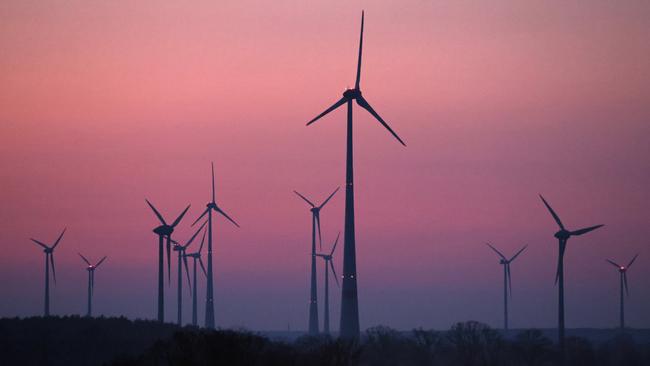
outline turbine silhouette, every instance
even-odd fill
[[[564,256],[568,239],[573,236],[580,236],[603,226],[605,225],[597,225],[573,231],[567,230],[561,221],[559,217],[543,197],[540,194],[540,197],[546,207],[558,225],[560,230],[554,234],[554,237],[558,239],[559,245],[559,250],[558,263],[555,281],[555,285],[559,284],[558,289],[558,339],[560,351],[563,362],[566,360],[565,347],[565,334],[564,299]]]
[[[51,247],[38,240],[31,238],[33,242],[42,247],[45,254],[45,284],[44,307],[44,316],[50,316],[50,308],[49,285],[49,268],[51,263],[52,270],[52,274],[55,285],[56,283],[56,278],[54,256],[54,250],[60,242],[67,228],[64,228],[62,232],[58,238]]]
[[[359,338],[360,334],[358,308],[355,241],[354,214],[353,165],[353,122],[352,113],[353,101],[366,110],[404,146],[406,145],[400,138],[379,115],[362,95],[360,87],[362,52],[364,20],[364,13],[362,11],[361,28],[356,79],[354,89],[347,89],[343,94],[342,98],[316,117],[307,123],[308,126],[332,111],[345,104],[347,105],[347,133],[346,156],[346,188],[345,211],[344,246],[342,294],[341,307],[340,334],[342,338]]]
[[[182,270],[183,264],[187,275],[188,284],[188,288],[190,292],[190,295],[192,295],[191,288],[191,284],[187,260],[185,253],[186,250],[207,223],[206,220],[187,242],[184,246],[174,240],[174,244],[173,250],[178,252],[178,267],[177,304],[177,325],[182,327]]]
[[[322,254],[318,253],[315,255],[324,259],[325,281],[325,298],[324,321],[324,333],[328,335],[330,334],[329,309],[329,271],[331,270],[337,285],[339,287],[339,283],[333,263],[333,254],[335,250],[339,240],[340,232],[339,232],[333,245],[331,252],[328,254]]]
[[[170,276],[171,270],[171,235],[173,232],[175,227],[179,224],[183,217],[190,207],[190,205],[187,206],[171,225],[167,224],[163,217],[155,207],[146,198],[145,200],[161,223],[161,225],[153,229],[153,232],[159,236],[159,259],[158,282],[158,312],[157,317],[159,322],[164,322],[164,293],[163,276],[164,278],[163,270],[163,247],[164,238],[167,237],[167,242],[166,246],[167,252],[168,274],[169,283],[171,280]]]
[[[605,260],[614,266],[616,266],[620,274],[620,306],[619,310],[620,322],[620,328],[623,329],[625,328],[624,305],[624,289],[625,291],[625,295],[629,296],[629,293],[627,277],[627,271],[634,262],[638,256],[637,253],[632,259],[626,266],[620,265],[613,261],[609,259]]]
[[[207,279],[207,273],[201,258],[201,251],[203,247],[205,241],[207,230],[208,229],[204,229],[202,238],[200,246],[197,252],[184,254],[184,257],[188,257],[193,259],[193,281],[192,304],[192,326],[198,326],[197,315],[197,265],[197,260],[203,272]]]
[[[87,317],[92,317],[92,299],[94,295],[94,273],[97,268],[108,258],[105,256],[97,263],[93,265],[80,253],[78,253],[82,260],[87,264],[86,268],[88,272],[88,287],[87,310]]]
[[[500,258],[499,264],[503,265],[504,275],[504,329],[506,332],[509,328],[508,325],[508,293],[512,297],[512,292],[511,275],[510,266],[511,262],[519,256],[527,247],[527,245],[522,248],[512,257],[508,259],[499,251],[495,247],[488,243],[486,243]]]
[[[320,221],[320,211],[336,193],[339,189],[338,187],[321,205],[317,206],[300,193],[294,190],[294,193],[301,198],[311,206],[312,220],[312,240],[311,263],[311,276],[310,295],[309,318],[309,333],[315,335],[319,333],[319,327],[317,303],[316,263],[316,233],[317,231],[321,250],[322,248],[322,239]]]
[[[214,313],[213,284],[212,249],[212,211],[219,213],[232,223],[239,228],[239,225],[231,218],[216,204],[215,195],[214,164],[211,162],[212,172],[212,200],[206,205],[206,209],[203,212],[195,221],[192,225],[193,227],[203,216],[208,215],[208,234],[207,275],[206,298],[205,327],[212,329],[216,328],[215,327]]]

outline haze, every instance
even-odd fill
[[[382,324],[398,328],[445,328],[457,321],[475,319],[497,327],[501,325],[501,269],[494,254],[483,243],[489,240],[509,255],[526,243],[530,247],[512,266],[514,287],[509,320],[512,327],[554,327],[556,319],[554,277],[557,251],[556,226],[536,194],[542,193],[571,228],[603,223],[606,227],[569,243],[565,260],[567,327],[614,327],[617,323],[618,275],[604,259],[626,262],[637,252],[640,257],[629,273],[631,297],[627,301],[627,325],[650,328],[650,252],[647,245],[650,210],[650,78],[649,3],[643,1],[499,2],[364,1],[314,5],[298,1],[150,2],[86,2],[3,1],[0,5],[0,244],[0,317],[39,315],[42,311],[43,253],[28,238],[53,241],[66,225],[69,231],[57,250],[57,284],[52,293],[53,315],[85,313],[86,272],[77,251],[94,261],[107,254],[109,258],[95,277],[94,313],[154,319],[156,302],[157,238],[151,231],[158,223],[143,200],[148,197],[167,216],[175,216],[191,202],[187,219],[177,229],[176,239],[186,239],[192,232],[188,225],[202,212],[209,197],[210,162],[214,160],[219,204],[243,226],[238,229],[218,218],[215,237],[215,312],[218,326],[260,330],[307,329],[309,291],[310,214],[293,189],[320,200],[344,182],[345,112],[339,110],[308,129],[304,124],[340,97],[345,87],[354,84],[360,10],[366,9],[363,94],[409,145],[403,149],[366,113],[355,113],[355,152],[357,259],[361,328]],[[326,251],[343,227],[343,195],[337,196],[321,214]],[[331,290],[332,327],[338,329],[340,291]],[[174,319],[174,285],[166,289],[167,319]],[[322,264],[319,260],[319,298],[322,302]],[[340,251],[334,258],[339,272],[342,264]]]

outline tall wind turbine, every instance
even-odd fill
[[[511,262],[528,247],[526,245],[518,251],[514,256],[508,259],[499,251],[495,247],[488,243],[486,243],[500,258],[499,264],[503,265],[504,275],[504,330],[507,331],[508,329],[508,294],[512,295],[511,275],[510,266]]]
[[[192,304],[192,326],[198,326],[197,317],[197,260],[205,276],[207,277],[207,273],[204,265],[201,258],[201,251],[203,247],[205,240],[207,230],[204,229],[202,238],[200,246],[197,252],[192,253],[188,253],[183,256],[193,258],[193,281]]]
[[[370,105],[362,95],[360,87],[364,16],[362,11],[361,30],[356,79],[354,89],[348,89],[343,93],[343,97],[322,113],[307,123],[308,126],[330,112],[347,103],[347,130],[346,165],[346,188],[345,211],[344,247],[342,296],[341,306],[340,335],[345,338],[358,338],[360,334],[358,308],[356,264],[354,216],[353,167],[353,134],[352,103],[354,99],[360,107],[365,109],[381,123],[402,145],[407,146]]]
[[[161,223],[161,225],[153,229],[153,232],[159,236],[159,257],[158,280],[158,312],[157,317],[159,322],[164,322],[164,293],[163,276],[164,278],[163,270],[163,256],[164,238],[167,237],[167,246],[166,244],[167,252],[168,274],[169,281],[170,279],[171,265],[170,259],[171,253],[171,235],[176,227],[190,207],[190,205],[187,206],[171,225],[168,225],[157,209],[147,200],[145,201],[153,211]]]
[[[318,236],[321,249],[322,249],[322,241],[320,221],[320,211],[334,195],[339,189],[338,187],[321,205],[317,206],[310,201],[305,197],[296,191],[293,192],[304,200],[311,206],[312,220],[312,241],[311,264],[311,278],[310,295],[309,318],[309,333],[315,335],[319,333],[319,327],[317,303],[316,253],[316,232],[318,232]]]
[[[212,329],[216,328],[215,327],[214,312],[213,285],[212,247],[213,238],[212,231],[212,211],[219,213],[236,226],[240,226],[231,218],[215,203],[214,165],[211,162],[212,172],[212,200],[206,204],[206,209],[195,221],[192,226],[196,224],[203,216],[208,215],[208,251],[207,258],[208,262],[207,267],[206,305],[205,318],[205,327]]]
[[[540,195],[541,199],[558,225],[560,230],[553,235],[559,240],[559,248],[558,265],[556,275],[555,284],[559,283],[558,290],[558,339],[561,355],[564,363],[565,357],[565,332],[564,309],[564,256],[568,239],[573,236],[580,236],[603,226],[605,225],[597,225],[573,231],[567,230],[558,216],[544,198]]]
[[[340,231],[329,254],[315,254],[324,259],[325,271],[325,299],[324,322],[324,333],[328,335],[330,334],[329,309],[329,272],[331,268],[331,270],[337,285],[337,287],[340,287],[334,265],[333,264],[333,254],[336,248],[339,239]]]
[[[625,328],[624,307],[624,291],[625,289],[625,294],[629,296],[629,293],[627,277],[627,271],[636,259],[638,255],[637,253],[628,264],[627,266],[620,265],[608,259],[606,261],[613,265],[617,267],[620,274],[620,328],[623,329]]]
[[[43,248],[45,255],[45,284],[44,307],[44,316],[49,316],[50,314],[49,281],[49,268],[51,263],[52,269],[52,274],[55,285],[56,283],[56,279],[54,259],[54,250],[60,242],[67,228],[64,229],[58,238],[52,246],[48,246],[42,242],[35,239],[31,238],[31,240]]]
[[[184,263],[185,270],[187,275],[188,285],[188,289],[190,289],[190,295],[192,294],[191,289],[191,284],[187,260],[185,253],[186,250],[195,238],[208,222],[206,220],[199,228],[187,242],[184,246],[174,240],[175,245],[173,249],[178,252],[178,272],[177,299],[177,325],[182,327],[182,268]]]
[[[99,265],[103,263],[107,256],[105,256],[97,263],[93,265],[85,258],[82,254],[78,253],[82,260],[87,264],[88,278],[88,288],[87,311],[87,317],[92,317],[92,299],[94,292],[94,273],[95,269],[99,267]]]

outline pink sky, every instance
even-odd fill
[[[52,294],[54,314],[84,313],[86,275],[78,251],[91,258],[110,257],[96,275],[95,308],[99,314],[152,318],[155,313],[157,242],[151,230],[157,223],[143,200],[147,197],[169,218],[191,202],[192,207],[176,238],[188,238],[190,226],[209,198],[209,163],[215,161],[218,203],[242,225],[240,230],[221,220],[216,223],[215,298],[218,325],[262,329],[307,328],[310,217],[306,205],[291,193],[294,188],[318,201],[344,182],[345,112],[337,111],[308,129],[303,124],[334,102],[354,80],[360,11],[367,10],[362,88],[367,99],[409,145],[405,149],[363,111],[355,109],[355,172],[360,315],[362,328],[380,324],[406,329],[419,326],[445,328],[456,321],[474,319],[501,326],[501,271],[496,257],[483,243],[488,239],[508,254],[528,243],[530,248],[513,265],[512,327],[552,327],[555,323],[556,290],[553,283],[557,251],[555,225],[536,195],[542,192],[570,228],[604,223],[607,227],[570,242],[566,259],[567,327],[607,327],[616,325],[618,273],[603,260],[627,261],[637,252],[641,254],[629,274],[631,290],[626,317],[632,327],[650,327],[650,254],[647,243],[650,208],[650,69],[647,64],[650,53],[650,4],[644,1],[494,2],[367,1],[336,4],[280,1],[176,2],[86,2],[3,1],[0,5],[0,230],[0,316],[35,315],[42,311],[43,253],[27,239],[54,240],[64,225],[69,230],[56,253],[58,283]],[[327,247],[343,227],[343,194],[339,194],[321,214]],[[175,313],[175,286],[168,288],[167,319]],[[339,290],[333,290],[333,326],[338,329]],[[340,273],[342,258],[339,252],[334,261]]]

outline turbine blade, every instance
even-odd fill
[[[320,217],[318,213],[316,213],[315,216],[318,232],[319,242],[319,247],[322,252],[322,238],[320,221]]]
[[[304,196],[298,192],[294,190],[294,193],[304,200],[305,201],[312,207],[316,207],[315,205]]]
[[[163,225],[167,225],[163,217],[162,216],[154,206],[146,199],[145,200],[149,206],[154,212],[156,216],[157,216],[159,220]]]
[[[198,222],[209,212],[210,208],[208,208],[210,207],[206,208],[206,210],[204,210],[202,214],[193,222],[191,226],[193,226]]]
[[[578,236],[587,233],[603,226],[605,225],[600,224],[602,225],[598,225],[585,228],[574,231],[571,232],[571,235],[574,236]]]
[[[78,253],[78,254],[82,259],[84,262],[90,266],[91,264],[82,254]]]
[[[562,262],[562,258],[563,258],[566,247],[566,241],[560,241],[560,252],[558,258],[558,265],[556,274],[555,283],[557,285],[559,278]]]
[[[341,187],[337,187],[337,188],[318,208],[320,209],[324,207],[328,202],[337,192],[340,188]]]
[[[172,284],[171,283],[171,237],[169,236],[167,236],[166,247],[167,256],[168,272],[168,285]]]
[[[507,272],[508,281],[509,293],[510,297],[512,297],[512,287],[511,274],[510,265],[508,264],[506,264]]]
[[[90,279],[91,277],[90,283],[91,287],[90,291],[91,297],[94,297],[94,271],[91,271],[91,274]]]
[[[340,231],[339,231],[336,238],[335,242],[331,251],[330,256],[332,256],[335,250],[338,243],[338,242],[340,235]]]
[[[620,269],[621,267],[622,266],[613,261],[608,259],[605,260],[614,266]]]
[[[506,260],[506,258],[503,254],[490,244],[488,243],[485,244],[490,247],[493,251],[497,253],[499,257],[500,257],[504,260]]]
[[[215,163],[211,162],[212,181],[212,202],[215,202],[215,187],[214,170],[214,164]]]
[[[307,123],[307,127],[308,126],[324,116],[347,102],[349,100],[345,97],[342,97],[340,100],[335,103],[330,107],[313,119]]]
[[[379,115],[362,96],[360,96],[356,98],[356,100],[358,105],[365,109],[377,119],[403,146],[407,146],[406,145],[402,140],[390,127]]]
[[[355,89],[359,89],[360,81],[361,70],[362,54],[363,37],[364,21],[364,11],[362,10],[361,30],[360,35],[359,49],[358,60],[357,72],[355,85]]]
[[[623,275],[624,284],[625,288],[626,295],[629,296],[629,291],[627,277],[626,272],[624,272]]]
[[[188,282],[188,287],[190,295],[192,294],[191,285],[190,275],[189,273],[187,257],[184,255],[182,256],[185,269]]]
[[[48,249],[48,246],[45,244],[35,239],[31,238],[29,239],[31,240],[35,243],[39,245],[45,249]]]
[[[223,215],[223,216],[231,222],[236,226],[239,228],[240,226],[231,218],[222,210],[219,208],[217,208],[216,211]]]
[[[199,249],[197,253],[201,254],[200,253],[201,251],[205,241],[205,239],[207,232],[207,227],[204,231],[201,242]]]
[[[207,223],[207,221],[205,221],[193,235],[189,240],[182,248],[184,250],[193,242],[196,237],[205,226]]]
[[[202,270],[206,277],[207,279],[207,273],[203,263],[201,257],[198,258],[200,266],[202,269]]]
[[[333,261],[330,259],[329,261],[331,269],[337,285],[337,287],[340,287],[337,274],[336,273],[335,269],[333,265]]]
[[[177,226],[180,222],[183,217],[190,207],[192,205],[188,205],[184,210],[176,219],[172,224],[171,227],[173,228]]]
[[[98,268],[100,264],[101,265],[105,260],[106,258],[107,260],[107,256],[104,256],[95,266],[95,268]]]
[[[541,194],[539,196],[549,211],[560,228],[564,230],[565,228],[559,217],[547,202]]]
[[[50,261],[52,269],[53,278],[55,285],[56,283],[56,276],[55,265],[53,252],[51,252],[50,255]]]
[[[628,269],[634,262],[638,256],[638,254],[636,254],[632,259],[627,266]]]
[[[508,262],[511,262],[524,251],[527,247],[527,245],[526,245],[518,251]]]
[[[52,247],[52,249],[55,249],[61,240],[63,236],[66,231],[67,228],[64,228],[62,232]]]

